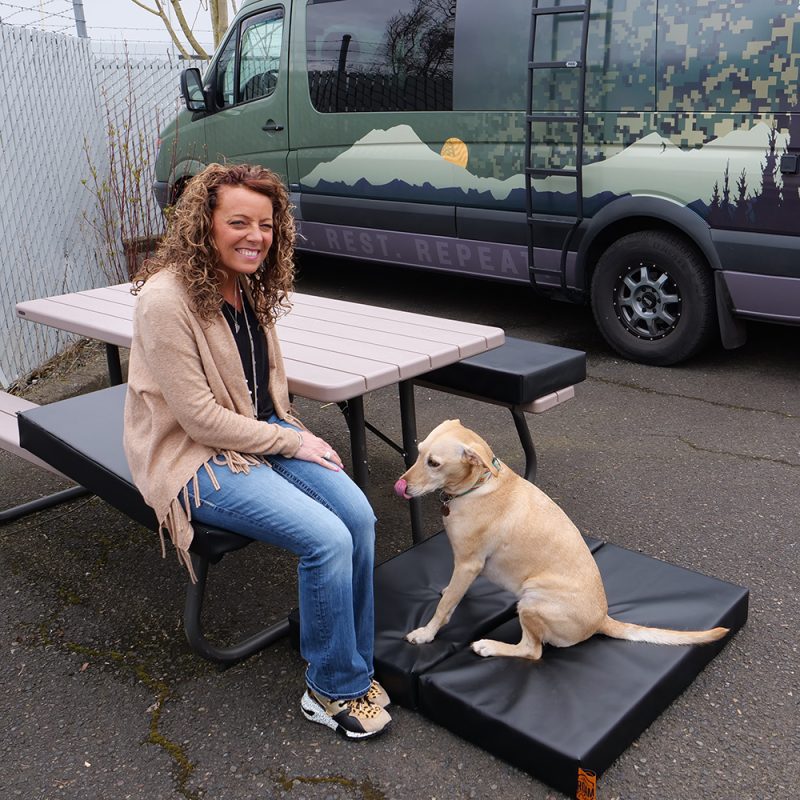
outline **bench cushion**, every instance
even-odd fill
[[[483,397],[499,403],[514,405],[522,405],[585,380],[586,374],[586,357],[585,352],[506,336],[504,344],[499,347],[450,365],[426,373],[418,377],[417,381],[461,393]]]
[[[730,635],[717,643],[700,646],[664,646],[613,640],[599,635],[566,650],[546,646],[542,659],[536,663],[514,658],[483,658],[465,649],[419,677],[419,709],[429,718],[568,795],[575,796],[579,768],[601,774],[682,691],[730,639]],[[721,624],[735,631],[747,621],[748,590],[607,543],[594,553],[606,586],[611,615],[628,622],[682,629],[704,629]],[[489,633],[487,637],[517,643],[521,636],[519,624],[516,618]]]
[[[18,420],[21,445],[63,473],[136,521],[152,530],[158,530],[155,514],[145,502],[133,482],[123,448],[123,419],[126,388],[124,384],[71,398],[49,405],[32,408],[19,414]],[[224,553],[248,545],[252,540],[246,537],[194,523],[195,535],[191,550],[216,562]]]

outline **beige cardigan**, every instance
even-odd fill
[[[251,465],[264,462],[264,454],[294,455],[302,442],[296,431],[255,419],[241,361],[230,328],[221,313],[210,322],[201,321],[192,311],[182,278],[164,269],[147,280],[139,295],[135,310],[124,419],[124,447],[133,480],[147,502],[156,512],[163,549],[163,530],[167,531],[190,575],[195,580],[189,553],[193,532],[190,519],[179,499],[182,494],[188,508],[187,482],[195,478],[194,495],[198,497],[196,473],[203,465],[216,485],[207,461],[226,462],[233,472],[248,471]],[[277,417],[291,420],[288,387],[275,328],[262,326],[268,342],[270,392]]]

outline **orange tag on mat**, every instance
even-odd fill
[[[579,767],[578,772],[576,795],[576,800],[596,800],[597,796],[596,791],[596,782],[597,784],[596,774],[592,771],[583,769]]]

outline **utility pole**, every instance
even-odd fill
[[[83,8],[83,0],[73,0],[73,10],[78,38],[89,38],[87,31]]]

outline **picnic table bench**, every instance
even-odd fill
[[[17,413],[37,407],[36,404],[0,390],[0,448],[58,475],[65,477],[44,460],[38,458],[29,451],[20,446]],[[88,493],[85,488],[78,486],[68,488],[47,496],[0,511],[0,523],[9,522],[29,514]]]

